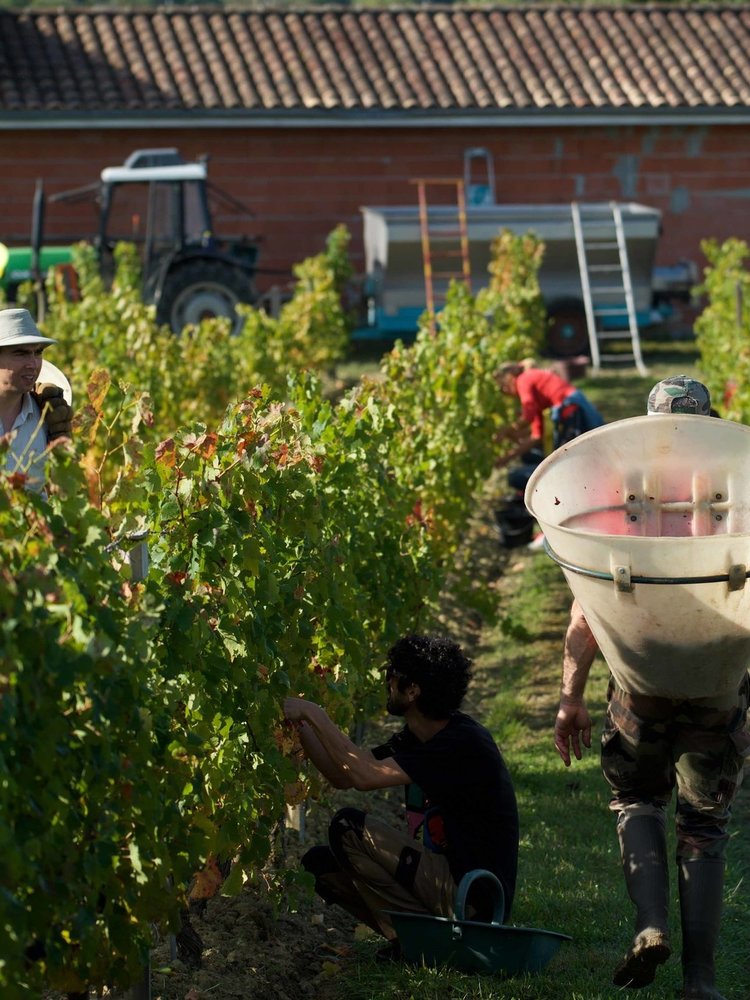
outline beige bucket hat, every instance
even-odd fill
[[[41,344],[48,345],[57,341],[42,335],[28,310],[21,308],[0,309],[0,348],[30,344]]]

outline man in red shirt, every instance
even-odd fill
[[[602,425],[605,420],[584,394],[553,371],[538,368],[522,363],[509,363],[502,366],[495,374],[495,379],[503,393],[517,397],[521,404],[521,419],[509,427],[502,437],[513,437],[517,442],[516,448],[503,457],[503,464],[534,448],[542,448],[544,436],[544,412],[549,409],[552,422],[552,445],[556,448],[584,432]]]

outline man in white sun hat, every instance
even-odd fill
[[[28,310],[20,308],[0,309],[0,439],[7,440],[8,446],[4,466],[6,473],[20,477],[22,485],[40,493],[44,486],[45,451],[52,442],[70,435],[72,412],[61,386],[39,382],[43,367],[42,352],[55,340],[42,335]]]

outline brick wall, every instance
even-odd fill
[[[484,145],[493,153],[498,201],[539,203],[615,199],[639,201],[663,210],[663,234],[657,263],[670,264],[686,258],[701,262],[700,241],[704,238],[750,237],[750,160],[743,130],[735,126],[683,127],[484,129],[368,129],[274,130],[64,131],[7,133],[0,152],[0,241],[27,243],[35,177],[44,177],[48,193],[79,186],[95,179],[103,166],[122,162],[134,148],[176,145],[188,159],[206,151],[211,155],[209,174],[213,182],[244,202],[255,216],[248,221],[225,209],[216,216],[216,230],[221,234],[251,233],[262,237],[262,266],[285,270],[303,257],[320,251],[327,233],[340,221],[352,230],[355,267],[363,267],[360,205],[412,204],[417,196],[411,177],[460,176],[464,148]],[[94,232],[95,214],[89,204],[50,207],[46,221],[49,238]],[[267,275],[265,285],[279,280]]]

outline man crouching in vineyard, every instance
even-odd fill
[[[335,726],[321,706],[295,697],[284,701],[285,717],[299,725],[301,743],[309,759],[334,787],[365,790],[407,785],[407,803],[413,801],[415,784],[424,796],[425,810],[408,832],[394,829],[362,811],[348,806],[336,812],[329,826],[329,845],[311,848],[302,859],[303,867],[315,876],[316,891],[327,903],[337,903],[390,941],[379,957],[399,958],[400,952],[394,928],[385,910],[393,910],[452,917],[457,886],[463,874],[474,869],[488,869],[501,881],[505,894],[507,919],[515,890],[518,844],[518,817],[515,795],[508,770],[490,732],[459,710],[471,677],[471,663],[456,643],[444,638],[409,635],[397,641],[389,651],[385,674],[388,713],[404,718],[405,726],[384,744],[370,751],[360,748]],[[476,919],[483,919],[482,900],[474,900]],[[418,825],[422,830],[422,840],[416,839]]]

